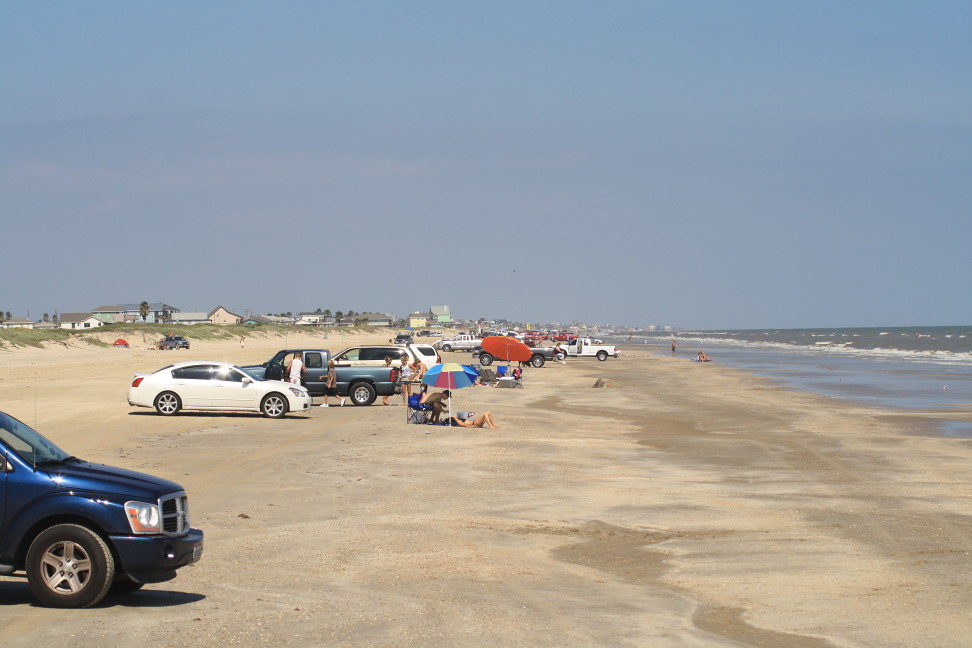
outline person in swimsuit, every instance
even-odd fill
[[[490,411],[486,411],[472,419],[462,420],[455,417],[451,417],[452,425],[461,427],[474,428],[479,428],[488,427],[490,429],[497,429],[499,426],[495,424],[493,417]]]

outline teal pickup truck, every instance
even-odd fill
[[[337,396],[348,397],[355,406],[364,406],[372,404],[378,396],[386,396],[401,393],[401,379],[399,367],[371,366],[336,366],[337,384]],[[285,368],[289,366],[295,353],[300,353],[305,369],[302,383],[311,395],[319,397],[324,395],[327,376],[327,364],[332,355],[325,349],[286,349],[278,351],[270,360],[262,364],[241,367],[247,374],[258,380],[286,380]]]

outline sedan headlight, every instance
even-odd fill
[[[292,393],[299,398],[304,398],[308,394],[302,390],[297,388],[291,387],[289,388]]]
[[[140,534],[161,533],[161,516],[157,505],[132,501],[126,502],[124,506],[129,523],[132,529],[133,533]]]

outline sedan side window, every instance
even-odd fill
[[[181,379],[208,380],[212,378],[212,366],[208,365],[195,365],[178,368],[172,371],[173,378]]]
[[[231,368],[227,367],[217,367],[213,375],[216,380],[235,382],[243,382],[243,376],[239,373]]]

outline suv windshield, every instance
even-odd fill
[[[43,463],[58,463],[70,459],[69,455],[30,427],[16,419],[0,411],[0,439],[15,452],[26,462],[35,465]]]

